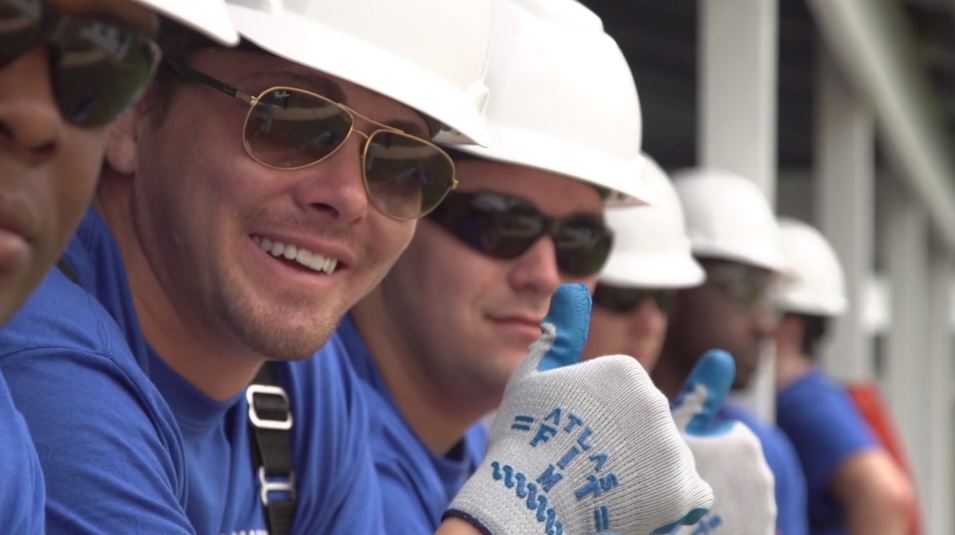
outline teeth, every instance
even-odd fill
[[[333,273],[337,267],[338,260],[334,258],[326,257],[320,254],[294,245],[281,243],[257,236],[252,236],[252,240],[259,248],[275,257],[282,257],[296,262],[317,272],[323,272],[329,274]]]

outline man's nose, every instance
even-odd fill
[[[6,153],[31,165],[36,165],[52,157],[57,151],[61,143],[65,123],[57,106],[49,73],[48,52],[42,48],[38,48],[0,69],[0,146]]]

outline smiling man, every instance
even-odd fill
[[[47,482],[46,528],[52,533],[280,533],[291,523],[301,533],[380,533],[377,483],[364,449],[364,405],[348,387],[350,371],[331,359],[308,359],[329,337],[342,314],[381,279],[411,238],[417,218],[434,207],[454,184],[450,158],[424,138],[450,124],[459,139],[482,141],[483,76],[490,19],[489,2],[472,2],[449,13],[442,2],[350,2],[348,11],[338,2],[317,0],[279,10],[232,6],[230,15],[245,39],[239,49],[227,49],[190,30],[169,26],[160,37],[168,59],[156,84],[112,132],[100,188],[59,266],[2,333],[0,364],[32,433]],[[243,392],[266,360],[295,361],[269,366],[289,395],[295,424],[287,436],[295,476],[279,477],[253,458],[249,403]],[[92,177],[99,167],[105,133],[76,151],[98,149],[81,167]],[[20,148],[28,164],[48,153],[49,142]],[[40,73],[48,58],[39,47],[28,64]],[[295,512],[292,519],[275,512],[276,507]]]
[[[63,0],[44,2],[36,0],[1,0],[0,5],[0,324],[5,323],[30,296],[59,256],[80,221],[94,191],[108,136],[107,127],[139,97],[155,70],[160,52],[154,40],[157,23],[156,11],[174,17],[226,43],[238,39],[227,18],[223,1],[152,0],[136,2],[124,0]],[[14,406],[4,377],[0,374],[0,519],[9,533],[45,533],[45,489],[39,461],[24,420]]]
[[[487,112],[490,137],[488,148],[460,147],[453,153],[461,186],[420,223],[411,244],[379,286],[346,317],[339,330],[345,352],[333,356],[353,363],[372,408],[372,445],[387,517],[394,519],[390,533],[429,534],[440,522],[449,504],[485,457],[486,431],[477,421],[501,404],[505,388],[531,343],[538,339],[551,296],[561,283],[577,282],[592,287],[610,249],[612,234],[603,221],[606,202],[638,204],[644,193],[640,178],[640,109],[632,75],[617,44],[604,32],[599,17],[572,0],[507,0],[497,4],[488,79],[491,95]],[[685,456],[658,463],[653,456],[684,452],[662,397],[647,380],[614,400],[631,421],[647,418],[639,436],[647,439],[626,454],[644,474],[644,481],[661,481],[660,486],[642,485],[627,512],[591,515],[590,530],[626,525],[617,515],[643,518],[644,534],[680,517],[673,512],[699,489],[686,473]],[[448,512],[457,519],[474,520],[492,534],[495,526],[520,526],[520,515],[505,502],[484,515],[475,515],[476,504],[495,492],[470,480]],[[593,385],[580,376],[575,386],[616,393],[606,376]],[[531,472],[528,483],[550,491],[553,479]],[[569,385],[562,409],[570,412],[586,398],[572,395]],[[560,463],[560,469],[574,466],[572,454]],[[626,359],[645,378],[643,369]],[[552,422],[562,421],[558,410]],[[554,503],[556,490],[547,495]]]

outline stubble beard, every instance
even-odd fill
[[[243,346],[269,360],[291,361],[309,358],[327,342],[344,312],[340,307],[326,303],[314,309],[314,314],[304,314],[300,311],[307,309],[308,299],[298,303],[290,303],[288,307],[264,307],[254,304],[247,293],[234,282],[225,281],[213,295],[213,304],[216,314]],[[303,318],[290,326],[290,318]]]

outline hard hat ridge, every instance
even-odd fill
[[[676,193],[667,175],[651,157],[644,154],[645,163],[641,177],[654,202],[649,206],[609,208],[606,213],[607,223],[615,233],[614,245],[607,263],[600,275],[600,281],[617,286],[651,288],[678,288],[699,285],[705,278],[704,270],[692,256],[690,239],[686,236],[683,211]]]
[[[626,59],[616,42],[605,32],[598,16],[575,0],[500,0],[495,5],[491,52],[487,78],[491,93],[486,112],[489,134],[488,148],[467,146],[460,149],[483,158],[541,169],[590,183],[610,192],[608,204],[637,204],[649,200],[639,178],[643,161],[640,153],[642,126],[638,93]]]
[[[846,297],[844,277],[838,257],[830,244],[818,230],[803,222],[788,218],[781,218],[779,222],[782,246],[790,265],[789,277],[785,280],[777,299],[780,307],[783,311],[831,317],[841,315],[848,307],[848,301]]]
[[[780,273],[785,271],[787,262],[781,248],[777,222],[768,202],[759,189],[752,181],[730,172],[709,168],[697,168],[673,173],[674,184],[685,213],[687,232],[692,244],[694,256],[731,260]]]

